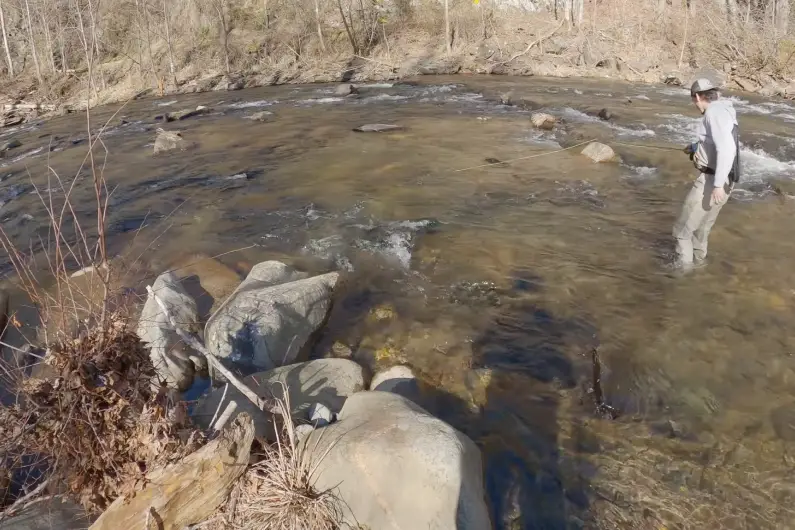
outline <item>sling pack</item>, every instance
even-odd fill
[[[740,167],[740,153],[739,134],[738,125],[735,124],[732,131],[736,149],[736,152],[732,168],[729,174],[729,183],[733,186],[739,182],[741,174]],[[714,175],[716,171],[712,168],[699,166],[698,164],[695,164],[695,160],[691,155],[691,158],[694,162],[696,168],[702,173],[710,175]]]

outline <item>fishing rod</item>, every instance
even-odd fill
[[[568,147],[559,149],[542,152],[508,160],[492,162],[459,169],[451,170],[453,172],[460,172],[503,164],[555,154],[570,150],[583,146],[598,140],[592,139]],[[611,144],[633,147],[675,151],[682,151],[681,147],[664,146],[660,145],[631,143],[614,141]]]

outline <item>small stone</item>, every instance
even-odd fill
[[[226,177],[226,180],[233,180],[231,181],[238,180],[244,180],[248,179],[248,177],[247,173],[240,173],[238,174],[237,174]]]
[[[321,403],[314,403],[309,410],[309,419],[316,428],[327,426],[334,421],[334,415],[330,409]]]
[[[546,113],[533,113],[530,118],[532,123],[534,127],[541,129],[550,130],[553,128],[557,121],[556,117]]]
[[[379,321],[392,320],[395,316],[395,311],[393,307],[389,305],[381,305],[371,310],[370,315],[374,320]]]
[[[601,120],[608,121],[614,118],[614,115],[608,109],[604,108],[599,111],[598,116]]]
[[[179,132],[173,131],[168,131],[158,128],[157,131],[157,135],[154,146],[154,153],[157,154],[173,150],[183,150],[187,148],[187,143]]]
[[[503,105],[512,106],[513,104],[512,98],[512,94],[513,93],[510,92],[503,94],[500,97],[500,103]]]
[[[580,153],[589,158],[593,161],[598,163],[612,161],[615,157],[615,153],[612,148],[604,144],[597,142],[590,142]]]
[[[341,342],[338,341],[333,344],[331,349],[333,357],[338,358],[342,358],[347,359],[351,358],[353,353],[351,348]]]

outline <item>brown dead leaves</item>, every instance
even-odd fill
[[[146,485],[146,473],[153,468],[173,462],[194,451],[204,443],[204,436],[189,427],[183,404],[173,402],[167,390],[159,385],[147,351],[134,333],[127,329],[122,319],[112,318],[106,331],[96,330],[79,338],[54,345],[49,350],[46,362],[52,374],[40,379],[27,379],[21,384],[19,404],[10,408],[0,407],[0,440],[13,442],[0,444],[0,457],[17,450],[46,457],[55,481],[64,483],[86,508],[93,511],[102,510],[120,495],[140,490]]]

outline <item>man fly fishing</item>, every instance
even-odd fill
[[[738,123],[735,110],[730,100],[721,98],[718,89],[708,79],[697,79],[690,88],[691,100],[703,115],[697,130],[697,141],[684,148],[700,173],[684,202],[681,212],[674,226],[673,235],[676,240],[677,268],[685,272],[704,264],[707,255],[709,234],[720,212],[740,177]]]

